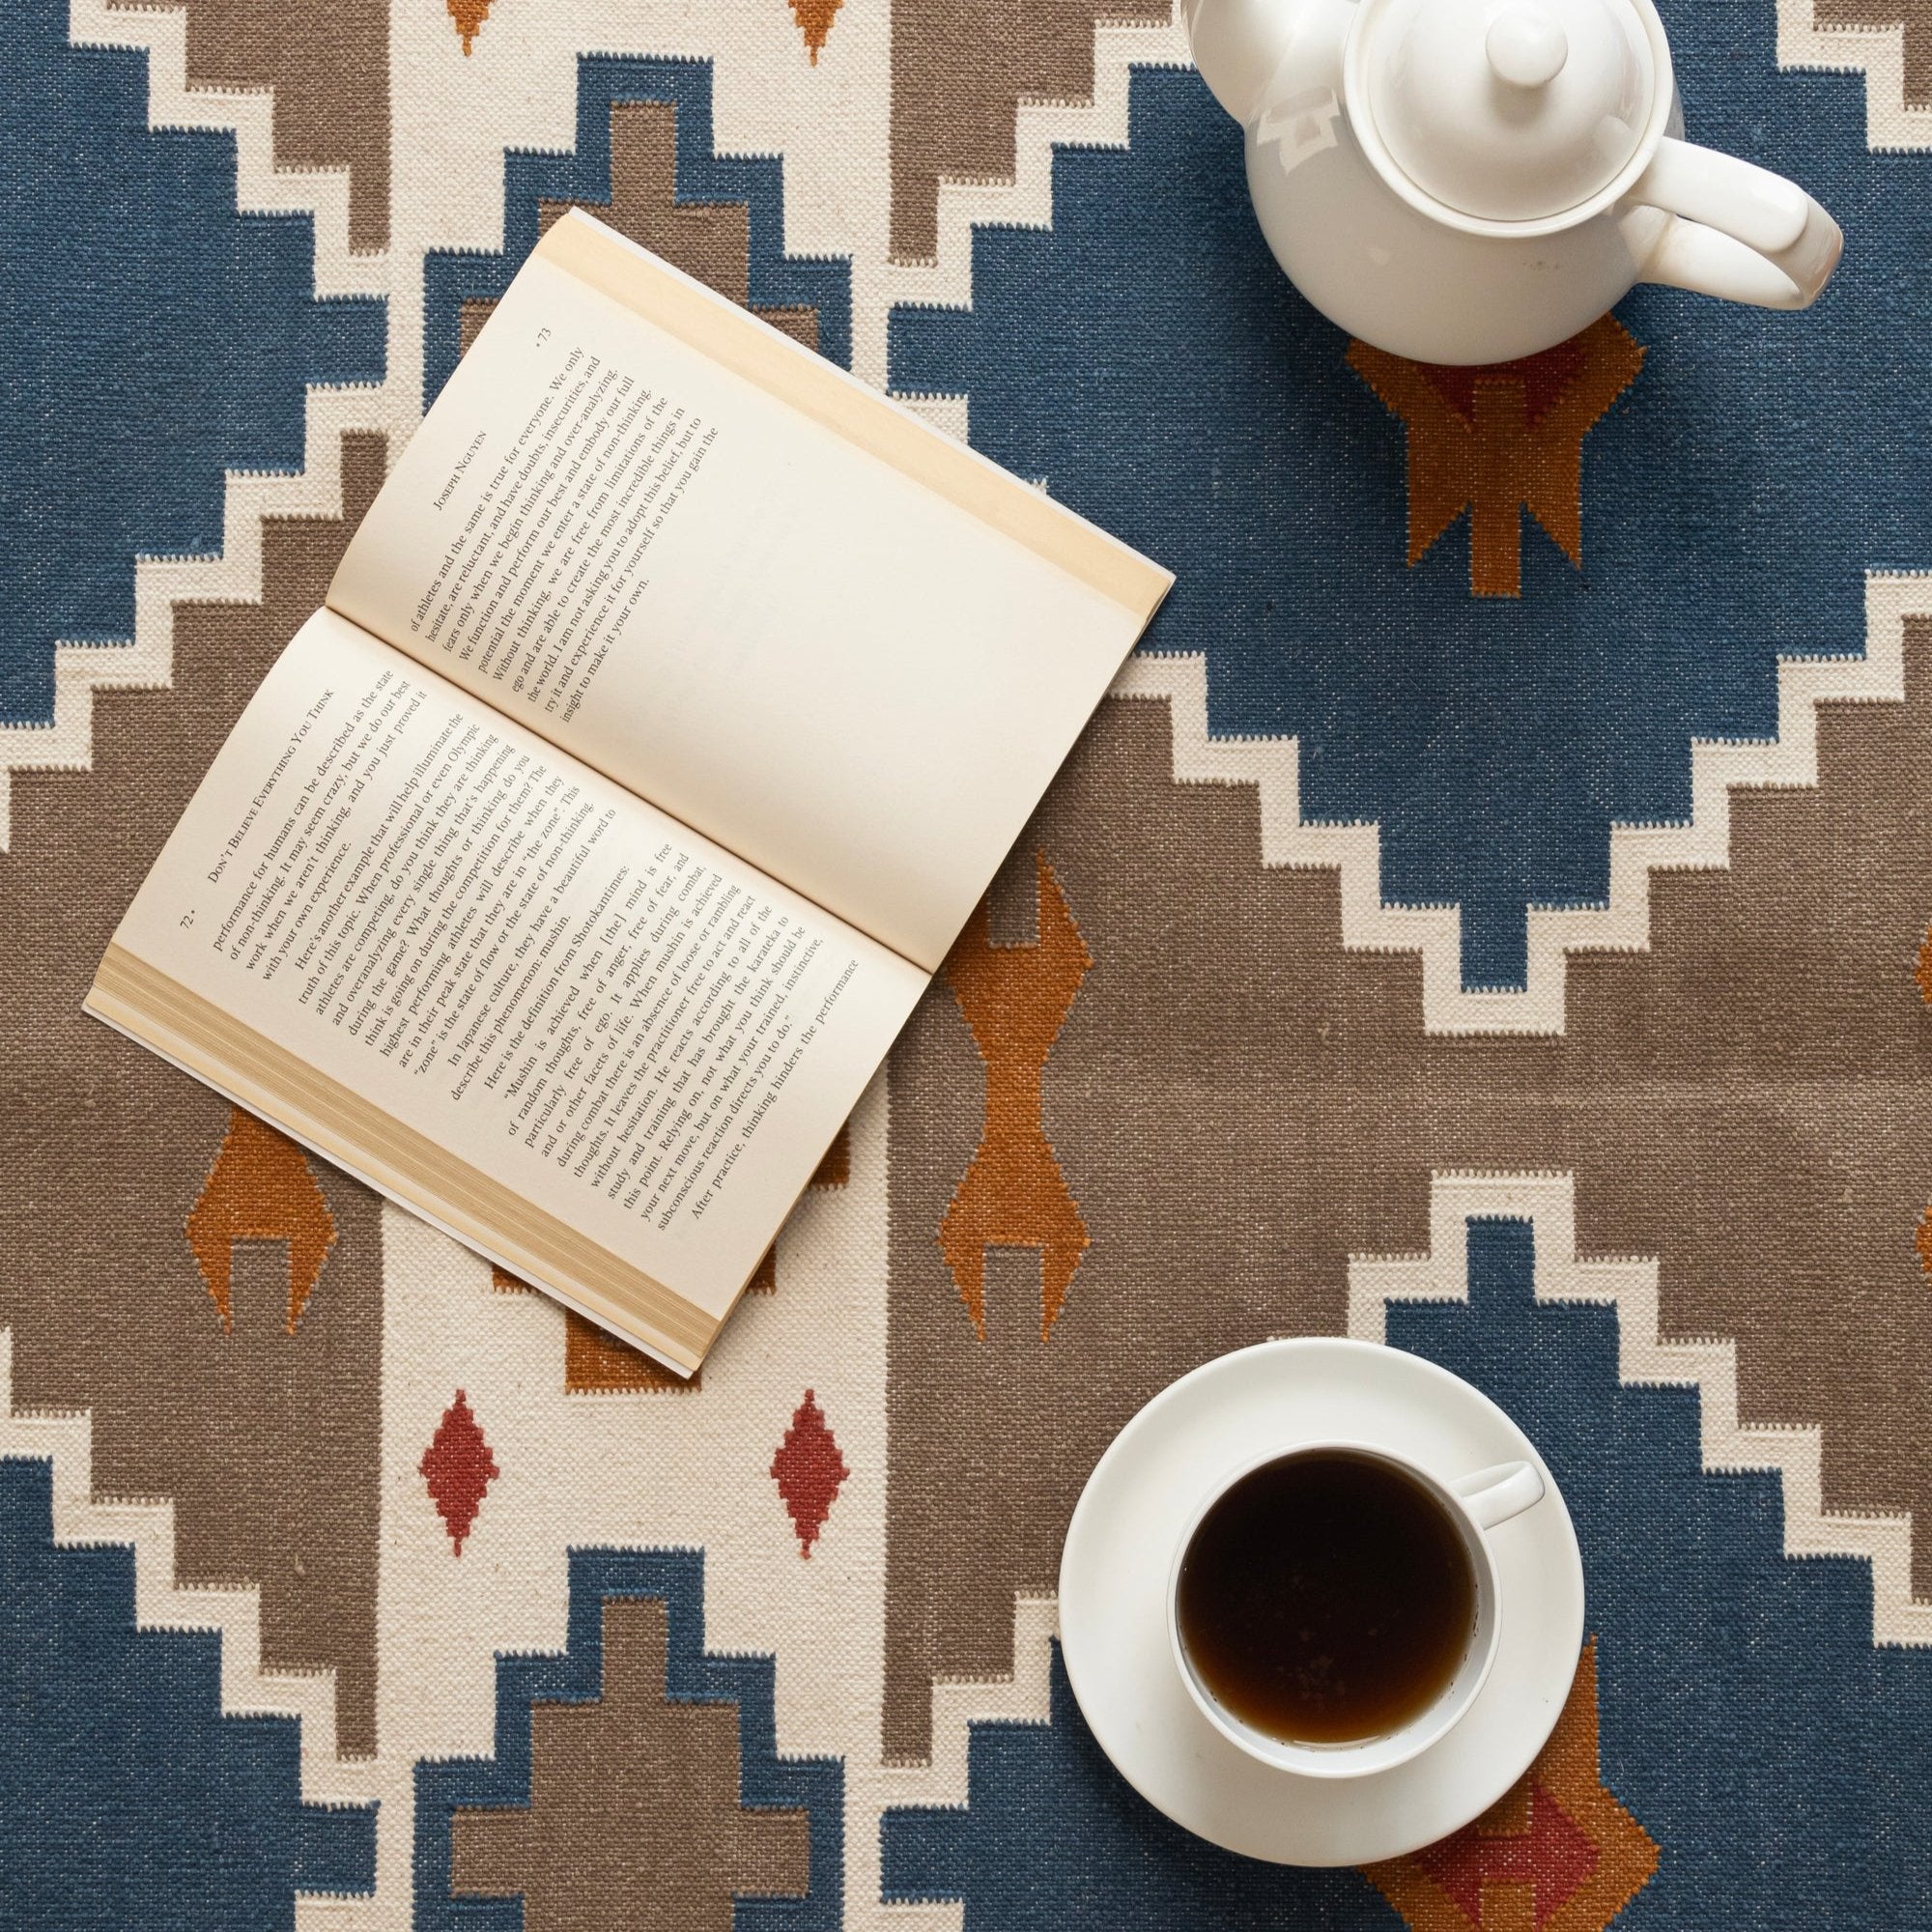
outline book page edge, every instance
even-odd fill
[[[685,1340],[643,1316],[602,1295],[593,1285],[560,1273],[555,1264],[493,1236],[480,1220],[360,1150],[268,1087],[211,1057],[97,977],[82,1004],[83,1010],[281,1131],[319,1156],[500,1267],[631,1345],[686,1380],[695,1374],[743,1292],[743,1284],[724,1312],[715,1318],[652,1278],[640,1277],[685,1318],[677,1324],[692,1337]],[[121,949],[111,944],[102,969]],[[500,1186],[478,1175],[487,1187]]]

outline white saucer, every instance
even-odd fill
[[[1576,1536],[1560,1493],[1527,1436],[1486,1396],[1424,1358],[1377,1345],[1322,1337],[1263,1344],[1211,1361],[1160,1392],[1125,1426],[1095,1466],[1069,1523],[1059,1580],[1059,1612],[1065,1662],[1075,1696],[1101,1748],[1142,1796],[1189,1831],[1235,1852],[1281,1863],[1346,1866],[1395,1857],[1444,1837],[1485,1811],[1526,1771],[1553,1728],[1575,1676],[1583,1632],[1583,1578]],[[1216,1731],[1191,1701],[1170,1653],[1165,1597],[1175,1544],[1209,1487],[1267,1449],[1321,1438],[1350,1438],[1403,1452],[1444,1480],[1519,1457],[1532,1462],[1548,1483],[1541,1502],[1491,1533],[1502,1591],[1499,1648],[1487,1685],[1454,1729],[1414,1760],[1354,1778],[1318,1778],[1261,1764]]]

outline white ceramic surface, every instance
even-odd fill
[[[1228,1849],[1276,1862],[1341,1866],[1396,1856],[1444,1836],[1490,1807],[1526,1769],[1553,1728],[1574,1676],[1583,1635],[1583,1580],[1575,1533],[1561,1496],[1531,1443],[1500,1408],[1463,1381],[1417,1356],[1374,1345],[1321,1338],[1268,1343],[1211,1361],[1161,1392],[1127,1424],[1097,1464],[1072,1516],[1061,1567],[1059,1607],[1063,1651],[1073,1691],[1100,1747],[1140,1794],[1187,1829]],[[1501,1613],[1492,1668],[1455,1727],[1417,1757],[1356,1778],[1313,1777],[1262,1761],[1216,1728],[1194,1701],[1171,1653],[1166,1598],[1174,1552],[1209,1487],[1256,1457],[1334,1438],[1368,1443],[1411,1461],[1445,1483],[1520,1458],[1542,1474],[1547,1492],[1534,1507],[1490,1532]]]
[[[1217,99],[1246,128],[1248,183],[1262,230],[1285,270],[1316,306],[1364,341],[1417,359],[1466,364],[1511,359],[1567,340],[1644,279],[1769,308],[1803,308],[1816,298],[1839,261],[1844,239],[1830,215],[1796,185],[1738,158],[1685,142],[1666,37],[1652,0],[1184,0],[1196,63]]]
[[[1646,138],[1658,89],[1652,45],[1636,11],[1618,0],[1363,0],[1350,56],[1361,68],[1363,116],[1372,122],[1396,167],[1420,192],[1468,215],[1498,221],[1537,220],[1561,214],[1596,195],[1625,169]]]

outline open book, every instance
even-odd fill
[[[412,440],[351,544],[328,592],[252,698],[114,936],[86,1007],[373,1185],[684,1374],[693,1370],[1171,581],[1164,571],[611,231],[574,212],[549,229]]]

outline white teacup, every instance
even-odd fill
[[[1285,1444],[1245,1462],[1215,1484],[1193,1512],[1175,1548],[1167,1586],[1167,1624],[1173,1662],[1195,1704],[1209,1723],[1237,1747],[1263,1763],[1299,1774],[1327,1778],[1358,1776],[1391,1768],[1416,1756],[1443,1737],[1470,1708],[1489,1676],[1497,1649],[1503,1611],[1498,1573],[1487,1532],[1536,1505],[1545,1493],[1544,1478],[1529,1462],[1518,1461],[1480,1469],[1447,1483],[1411,1459],[1372,1443],[1331,1438]],[[1225,1706],[1202,1680],[1188,1655],[1180,1629],[1179,1599],[1182,1563],[1208,1512],[1236,1484],[1255,1472],[1290,1458],[1338,1454],[1378,1462],[1406,1476],[1434,1499],[1463,1541],[1474,1581],[1474,1610],[1463,1651],[1451,1678],[1432,1702],[1397,1728],[1375,1736],[1336,1743],[1293,1742],[1257,1727]]]

